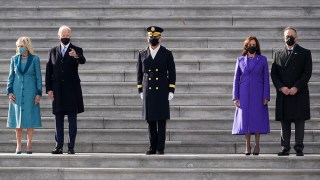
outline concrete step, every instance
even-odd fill
[[[68,26],[111,26],[120,27],[125,25],[128,26],[135,26],[139,25],[144,26],[157,22],[157,26],[163,27],[170,26],[183,26],[187,25],[198,26],[205,26],[209,24],[214,24],[217,26],[241,26],[245,24],[250,25],[262,25],[267,24],[271,26],[312,26],[318,23],[319,17],[315,16],[299,17],[287,17],[283,16],[279,17],[270,17],[266,16],[262,17],[233,16],[181,16],[159,17],[133,16],[113,16],[71,17],[35,17],[31,16],[29,17],[22,17],[0,18],[0,26],[8,27],[15,26],[36,26],[40,27],[45,26],[60,26],[63,24],[68,24]],[[289,22],[291,23],[284,24],[284,22]]]
[[[224,48],[171,48],[174,58],[179,59],[213,59],[217,60],[226,59],[235,59],[240,56],[241,48],[228,48],[230,49]],[[108,57],[108,59],[136,59],[138,55],[139,49],[129,48],[84,48],[84,56],[94,59],[102,59]],[[15,48],[1,48],[3,59],[10,59],[15,54]],[[48,52],[49,48],[39,48],[34,51],[41,59],[46,61],[48,57]],[[273,55],[274,51],[279,49],[269,49],[271,48],[262,50],[262,54],[269,59],[271,59]],[[320,48],[312,48],[312,57],[316,59],[320,59]]]
[[[81,82],[82,88],[82,92],[85,94],[138,94],[138,91],[136,87],[136,82]],[[176,82],[176,89],[175,93],[178,94],[182,93],[187,94],[223,94],[227,92],[232,92],[232,82]],[[309,82],[309,90],[311,94],[314,94],[320,92],[320,82]],[[4,90],[1,92],[5,92],[6,86],[7,76],[4,76],[0,83],[0,89]],[[275,89],[272,83],[270,83],[271,88],[270,89],[271,93],[274,94],[276,93]],[[45,87],[43,87],[43,94],[45,97]]]
[[[174,118],[178,117],[199,118],[216,118],[220,119],[225,118],[234,118],[234,106],[175,106],[171,105],[170,107],[171,117]],[[142,100],[141,105],[139,104],[132,106],[85,106],[85,112],[78,115],[78,116],[83,117],[100,117],[123,118],[141,118],[142,114]],[[52,110],[51,106],[45,105],[41,105],[41,116],[52,116]],[[311,106],[311,118],[320,118],[320,106]],[[0,105],[0,116],[7,116],[8,105]],[[270,119],[274,119],[274,106],[269,106],[269,111]]]
[[[136,82],[137,76],[136,71],[129,70],[127,71],[116,71],[94,70],[80,70],[79,72],[81,81],[84,82]],[[182,70],[177,72],[176,77],[178,82],[232,82],[234,77],[234,71],[231,70],[227,71],[211,71],[213,70],[191,71]],[[314,70],[311,77],[310,82],[317,82],[320,77],[320,70]],[[0,71],[0,75],[4,77],[8,76],[8,71]],[[42,69],[43,81],[45,78],[45,73]],[[4,78],[3,81],[7,81]],[[270,80],[271,82],[271,77]],[[316,92],[311,92],[314,93]]]
[[[260,38],[277,38],[282,39],[283,35],[283,27],[275,26],[250,26],[249,30],[247,26],[214,26],[210,25],[204,26],[191,26],[187,25],[182,27],[174,26],[167,26],[162,28],[165,28],[165,32],[162,33],[164,37],[227,37],[231,38],[235,37],[239,38],[240,37],[244,38],[250,35],[254,35]],[[146,24],[145,26],[128,26],[124,27],[106,26],[72,26],[72,33],[73,37],[142,37],[146,37],[146,27],[150,26],[150,24]],[[8,38],[16,38],[20,36],[28,36],[32,38],[36,37],[47,38],[53,38],[57,37],[58,26],[27,27],[19,26],[15,26],[13,27],[0,27],[0,36]],[[299,38],[319,37],[320,33],[319,30],[320,26],[315,25],[311,26],[294,26],[298,31]],[[58,43],[54,43],[54,45]]]
[[[177,94],[174,96],[174,100],[170,101],[170,104],[176,106],[204,106],[202,105],[209,106],[227,106],[233,104],[232,100],[232,96],[230,92],[230,94]],[[141,100],[138,94],[83,94],[84,100],[84,104],[87,106],[95,105],[120,106],[134,106],[141,103]],[[310,104],[314,106],[319,105],[320,99],[320,94],[310,94]],[[9,100],[6,94],[0,94],[0,105],[7,105]],[[41,105],[51,105],[52,103],[51,99],[45,97],[41,99]],[[271,102],[270,100],[269,105],[274,106],[275,104],[276,95],[272,93],[271,98]]]
[[[176,89],[175,94],[187,93],[188,94],[222,94],[228,92],[232,93],[232,82],[177,82],[176,85]],[[82,82],[82,92],[86,94],[138,94],[138,90],[136,88],[136,82]],[[320,82],[309,82],[309,90],[311,94],[316,93],[320,91]],[[3,92],[5,92],[6,86],[6,82],[0,82],[0,88],[3,88]],[[271,82],[271,86],[270,90],[272,94],[276,94],[275,88]],[[43,87],[43,96],[46,97],[45,91],[45,87]]]
[[[71,168],[65,167],[43,168],[42,169],[29,167],[23,168],[6,168],[0,168],[0,175],[7,179],[19,179],[23,178],[39,180],[51,178],[58,179],[77,179],[114,180],[140,179],[143,180],[152,179],[157,180],[166,179],[170,180],[183,179],[213,179],[217,180],[234,179],[239,179],[239,177],[246,179],[253,178],[259,180],[289,179],[296,180],[306,179],[311,180],[318,180],[320,174],[318,169],[309,169],[305,170],[287,169],[283,170],[273,169],[233,169],[231,168],[227,169],[195,168],[197,169],[190,168],[186,169],[174,168],[143,168],[139,169],[131,168]]]
[[[220,70],[234,71],[235,67],[236,60],[234,59],[217,60],[213,59],[175,59],[176,69],[178,71],[207,71],[222,71]],[[137,61],[136,59],[87,59],[86,64],[79,67],[80,70],[93,70],[112,71],[127,70],[136,71],[136,67]],[[8,71],[10,64],[10,60],[6,59],[0,59],[0,71]],[[320,59],[313,59],[313,70],[318,71],[320,70]],[[41,59],[41,69],[45,71],[47,62],[45,59]],[[268,59],[269,65],[269,70],[271,70],[271,67],[274,60],[272,59]]]
[[[238,4],[245,5],[253,5],[255,4],[264,5],[319,5],[319,2],[316,0],[310,0],[303,2],[299,0],[284,0],[280,1],[276,0],[263,1],[259,0],[252,0],[243,2],[242,0],[217,0],[213,1],[209,0],[199,0],[195,1],[191,0],[164,0],[160,1],[154,0],[92,0],[89,2],[85,0],[78,0],[76,6],[86,6],[91,5],[89,6],[95,5],[99,6],[112,5],[154,5],[169,5],[167,4],[174,5],[240,5]],[[11,1],[1,0],[0,2],[5,6],[37,6],[35,7],[42,6],[52,6],[52,1],[48,0],[33,0],[15,1]],[[55,0],[56,4],[62,6],[70,6],[70,3],[63,0]]]
[[[242,48],[245,37],[232,37],[234,38],[226,37],[182,37],[173,37],[163,36],[161,44],[170,49],[171,48]],[[124,42],[127,47],[139,49],[145,49],[148,45],[146,42],[146,37],[76,37],[72,37],[72,43],[73,43],[83,48],[90,48],[94,47],[105,48],[123,48]],[[270,48],[275,48],[280,49],[284,47],[284,43],[283,39],[279,33],[279,36],[273,38],[271,37],[257,37],[260,43],[261,49]],[[54,46],[59,44],[58,38],[46,37],[32,37],[33,47],[37,49],[38,48],[50,48]],[[302,46],[306,48],[320,48],[319,38],[315,37],[305,37],[301,38],[299,35],[298,43]],[[11,38],[3,37],[2,40],[3,47],[9,47],[14,48],[17,37]]]
[[[173,154],[161,156],[148,156],[141,154],[123,154],[117,153],[113,154],[103,153],[85,153],[77,155],[53,155],[45,153],[39,153],[31,155],[15,155],[7,153],[0,155],[1,163],[1,167],[61,167],[65,167],[67,162],[69,168],[138,168],[138,169],[147,167],[150,168],[161,168],[166,167],[186,169],[194,168],[197,169],[203,168],[222,169],[226,168],[267,169],[302,169],[306,170],[311,168],[314,169],[320,169],[320,157],[318,154],[312,155],[308,155],[302,158],[292,157],[286,157],[280,158],[275,155],[264,154],[256,157],[248,157],[241,155],[232,155],[224,154],[220,155],[212,154],[200,154],[196,155],[192,154]],[[272,162],[275,164],[264,163],[266,162]],[[27,158],[28,164],[24,163]],[[43,162],[41,166],[38,161]]]
[[[13,17],[35,16],[44,17],[80,17],[103,16],[130,16],[134,15],[155,16],[252,16],[287,16],[289,13],[296,17],[303,16],[320,16],[320,5],[286,5],[288,4],[280,5],[238,5],[240,4],[232,5],[155,5],[112,5],[76,5],[78,6],[70,5],[63,6],[58,4],[55,6],[30,6],[14,7],[16,6],[1,7],[0,16]],[[25,13],[18,13],[22,11]]]
[[[78,129],[77,136],[78,142],[103,141],[142,141],[148,139],[148,129]],[[196,141],[196,142],[200,140],[206,142],[236,142],[245,140],[243,135],[231,135],[231,126],[229,130],[196,130],[174,129],[170,129],[168,126],[166,133],[167,138],[165,139],[168,141],[184,141],[188,142],[191,141]],[[55,134],[55,129],[36,129],[34,135],[33,140],[54,140]],[[271,133],[267,135],[262,135],[260,141],[263,142],[280,142],[281,134],[280,130],[271,130]],[[320,138],[320,130],[305,130],[304,142],[319,142]],[[5,141],[14,140],[15,136],[14,130],[6,128],[7,129],[0,129],[1,140]],[[68,142],[68,136],[66,135],[65,138],[65,142]],[[292,135],[292,141],[294,141],[294,132]],[[66,129],[64,133],[68,134]]]
[[[240,154],[244,157],[245,147],[245,142],[244,137],[241,141],[235,142],[217,142],[193,141],[166,141],[166,146],[165,150],[167,154],[171,154],[175,153],[184,154],[188,153],[197,154]],[[77,141],[75,147],[75,151],[78,153],[143,153],[149,149],[149,144],[148,139],[141,141],[89,141],[85,142],[81,141]],[[43,153],[50,153],[55,146],[54,134],[51,141],[45,140],[40,141],[36,140],[33,141],[33,150],[34,154]],[[275,142],[260,142],[260,154],[277,154],[281,149],[280,142],[273,141]],[[306,156],[312,154],[320,154],[319,146],[319,142],[305,142],[304,145],[305,145],[304,152]],[[0,143],[1,145],[0,152],[5,153],[14,153],[16,148],[16,143],[15,139],[10,141],[1,141]],[[67,143],[65,143],[64,149],[64,153],[68,152],[67,151]],[[295,157],[295,152],[292,148],[291,152],[293,157]],[[26,141],[23,141],[23,149],[25,149]],[[294,143],[291,143],[293,149]],[[253,147],[253,140],[252,145]]]
[[[147,122],[138,118],[120,118],[98,117],[78,117],[78,129],[147,129]],[[223,118],[219,119],[215,118],[172,118],[168,123],[167,127],[171,129],[197,130],[231,130],[233,123],[233,118]],[[54,115],[50,116],[42,117],[42,128],[47,129],[55,129],[55,124]],[[320,118],[313,118],[305,123],[305,130],[315,130],[320,129]],[[280,130],[281,127],[280,122],[270,119],[270,128],[273,130]],[[0,127],[6,127],[7,117],[0,117]],[[66,118],[64,127],[68,130],[68,123]],[[292,129],[295,129],[294,125],[292,125]]]

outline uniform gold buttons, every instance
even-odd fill
[[[149,91],[150,90],[153,88],[149,87]]]
[[[151,78],[148,79],[151,80]]]
[[[156,87],[157,90],[160,88]]]
[[[155,79],[158,80],[158,78]]]
[[[158,71],[158,69],[155,70]]]
[[[149,69],[149,73],[151,70],[152,69]]]

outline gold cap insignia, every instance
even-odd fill
[[[151,27],[151,31],[155,31],[155,27]]]

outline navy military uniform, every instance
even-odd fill
[[[151,47],[147,47],[146,49],[139,51],[137,66],[137,85],[139,93],[143,93],[143,110],[142,115],[143,119],[148,121],[149,126],[150,152],[146,154],[155,154],[157,150],[159,154],[163,154],[165,143],[166,124],[166,120],[170,119],[170,110],[168,96],[170,92],[174,94],[175,87],[176,75],[174,59],[171,51],[162,46],[159,45],[155,47],[161,46],[153,59],[150,52]],[[159,38],[163,29],[158,27],[154,26],[147,28],[149,38]]]

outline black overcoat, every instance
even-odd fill
[[[46,76],[45,78],[46,92],[53,91],[54,96],[54,100],[52,103],[53,114],[56,114],[58,112],[75,112],[79,113],[84,112],[84,108],[82,92],[80,82],[80,78],[78,72],[78,68],[79,64],[83,64],[87,61],[83,55],[83,49],[76,46],[70,44],[63,58],[61,52],[61,46],[59,45],[50,49],[49,54],[48,60],[46,66]],[[68,55],[72,48],[75,50],[79,58],[75,58]]]
[[[304,48],[296,44],[293,49],[291,56],[288,55],[286,48],[283,49],[274,53],[274,61],[272,65],[271,74],[272,80],[277,92],[276,103],[276,111],[275,117],[277,121],[286,119],[291,120],[310,120],[310,104],[308,84],[312,74],[312,59],[310,50]],[[280,90],[281,87],[287,87],[289,88],[294,87],[298,88],[298,92],[294,96],[288,95],[284,95]]]
[[[174,93],[175,88],[176,74],[174,59],[171,51],[162,46],[161,46],[157,53],[154,60],[150,53],[149,47],[143,50],[139,51],[137,66],[137,79],[138,89],[139,93],[143,92],[143,105],[142,118],[148,121],[161,120],[165,120],[170,119],[170,109],[169,105],[168,96],[169,92]]]

